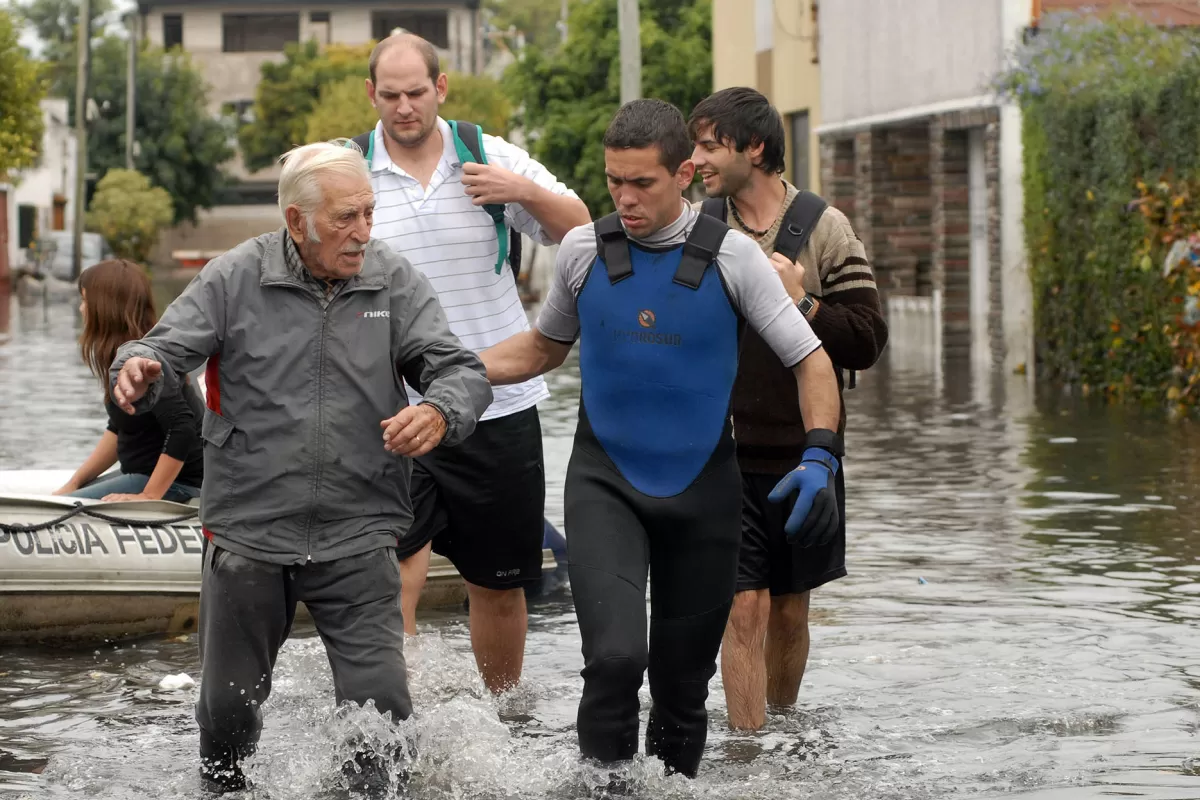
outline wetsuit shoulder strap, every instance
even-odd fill
[[[814,193],[807,191],[801,191],[795,197],[786,212],[775,241],[774,250],[794,262],[799,256],[828,205],[824,199]]]
[[[614,284],[632,275],[633,271],[628,240],[618,214],[614,212],[596,221],[595,226],[597,253],[604,261],[610,282]]]
[[[694,225],[683,246],[682,258],[673,278],[674,282],[698,290],[707,267],[714,261],[722,243],[729,230],[728,226],[716,217],[701,213],[696,218]]]
[[[700,213],[720,219],[723,223],[727,221],[728,207],[725,197],[717,197],[715,198],[708,198],[702,201]]]

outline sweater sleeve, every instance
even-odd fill
[[[187,386],[183,383],[178,391],[163,394],[155,405],[151,408],[151,412],[157,420],[165,435],[162,453],[185,463],[199,442],[197,432],[197,420],[192,408],[183,396]]]
[[[874,276],[863,245],[842,213],[831,208],[826,212],[836,222],[820,247],[818,258],[822,294],[817,309],[810,323],[835,365],[850,370],[865,370],[876,362],[887,342],[888,333]]]

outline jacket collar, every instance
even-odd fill
[[[285,252],[286,240],[290,235],[284,226],[267,236],[260,264],[260,285],[287,285],[308,289],[314,285],[304,281],[293,273],[288,267]],[[362,268],[358,274],[347,280],[345,290],[368,289],[380,289],[387,288],[390,282],[380,261],[378,247],[387,245],[372,238],[367,247]]]

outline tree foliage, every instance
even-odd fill
[[[35,164],[40,153],[44,128],[44,124],[40,101],[45,94],[37,63],[31,60],[18,43],[18,34],[12,18],[6,11],[0,10],[0,84],[0,181],[6,181],[12,173]]]
[[[329,45],[323,51],[314,40],[287,45],[284,61],[277,63],[264,63],[253,109],[253,121],[243,126],[238,133],[243,159],[250,170],[264,169],[275,163],[279,157],[293,147],[308,142],[309,117],[317,105],[323,88],[352,77],[358,77],[362,103],[370,108],[361,81],[367,77],[367,64],[374,42],[358,46]],[[362,131],[355,128],[338,134],[352,136]],[[338,94],[339,102],[351,99]]]
[[[117,257],[131,260],[145,265],[162,229],[171,223],[174,214],[172,198],[163,188],[153,186],[144,174],[126,169],[110,169],[99,182],[86,219],[88,227],[102,236]]]
[[[489,14],[492,27],[504,34],[511,30],[524,34],[526,46],[544,50],[551,50],[558,46],[561,41],[561,33],[559,27],[563,0],[485,0],[484,7]],[[509,40],[509,47],[515,47],[515,41]],[[577,0],[570,0],[570,5],[574,5]]]
[[[76,66],[76,41],[78,37],[78,30],[80,3],[76,0],[31,0],[15,7],[18,15],[36,34],[42,44],[41,57],[46,66],[46,76],[49,82],[49,91],[52,96],[67,97],[73,101],[73,89]],[[91,0],[89,7],[93,40],[106,19],[113,11],[113,0]]]
[[[520,110],[515,122],[530,137],[533,155],[566,183],[576,189],[595,217],[612,208],[605,182],[602,139],[605,128],[619,105],[620,67],[616,0],[592,0],[572,6],[568,24],[569,37],[565,45],[551,53],[528,48],[523,59],[509,68],[504,83]],[[712,91],[711,0],[641,0],[642,95],[671,102],[687,115],[693,106]]]
[[[1195,32],[1159,29],[1130,14],[1098,18],[1071,14],[1051,16],[1040,33],[1017,51],[1014,64],[1001,77],[1001,87],[1023,106],[1025,233],[1033,293],[1037,359],[1047,377],[1105,391],[1161,399],[1188,381],[1175,350],[1183,305],[1180,272],[1158,270],[1167,249],[1182,233],[1171,219],[1148,213],[1165,194],[1187,204],[1196,196],[1170,187],[1188,185],[1200,172],[1200,49]]]
[[[229,123],[212,115],[207,106],[207,84],[186,53],[144,46],[139,54],[136,74],[135,135],[138,148],[134,167],[171,195],[175,221],[194,221],[197,209],[211,207],[225,179],[220,167],[234,156]],[[125,164],[127,41],[113,36],[102,38],[93,49],[91,94],[100,115],[89,123],[88,148],[89,168],[98,174]],[[75,76],[68,83],[73,97]]]

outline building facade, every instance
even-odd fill
[[[141,35],[152,45],[167,48],[178,47],[187,52],[207,82],[210,113],[218,115],[231,108],[245,119],[251,111],[263,64],[283,61],[286,44],[316,39],[319,44],[361,45],[384,37],[399,27],[422,36],[435,45],[445,71],[476,73],[481,72],[484,58],[479,0],[352,2],[342,0],[298,5],[280,0],[249,0],[243,4],[217,0],[142,0],[138,6]],[[164,233],[153,258],[158,261],[200,258],[220,251],[283,224],[274,200],[279,166],[250,172],[238,154],[224,169],[238,183],[223,193],[219,206],[199,212],[196,225],[184,223]]]
[[[72,229],[75,211],[76,139],[74,131],[68,124],[68,100],[59,98],[48,98],[40,101],[45,125],[40,156],[36,165],[17,174],[10,184],[0,184],[0,246],[4,251],[0,256],[0,280],[5,279],[6,267],[16,269],[25,262],[29,246],[40,234],[55,230],[68,231]]]
[[[752,86],[765,94],[783,115],[787,135],[786,178],[801,188],[819,191],[821,176],[818,160],[819,153],[817,139],[811,133],[820,122],[820,70],[818,54],[819,0],[753,0],[754,14],[747,14],[747,0],[713,0],[713,68],[714,90],[736,86]]]

